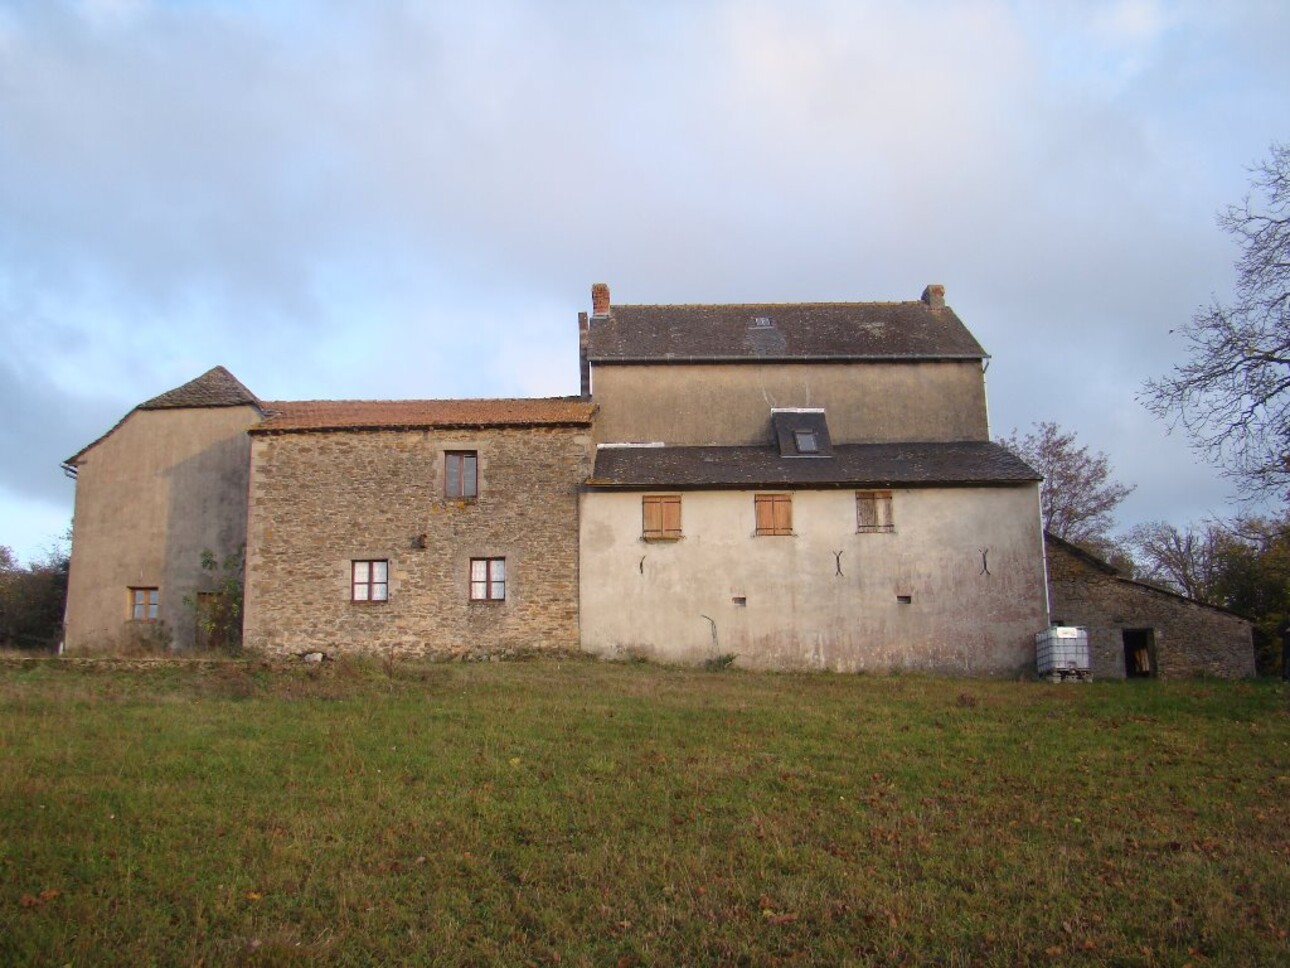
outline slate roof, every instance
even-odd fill
[[[1198,607],[1224,613],[1251,623],[1255,621],[1251,617],[1223,606],[1204,602],[1168,588],[1122,575],[1115,567],[1087,550],[1046,530],[1044,536],[1046,553],[1050,555],[1053,550],[1065,553],[1088,566],[1107,575],[1111,580],[1147,595],[1152,595],[1185,602]]]
[[[159,395],[139,405],[137,409],[143,410],[221,407],[247,405],[260,406],[259,399],[223,366],[216,366],[200,376],[176,388]]]
[[[784,409],[771,410],[772,434],[781,457],[798,457],[806,459],[819,459],[833,456],[833,449],[825,411],[821,409]],[[800,450],[796,435],[799,431],[808,433],[814,441],[815,451],[807,453]]]
[[[553,398],[366,401],[342,400],[269,402],[264,405],[270,416],[249,431],[254,434],[295,433],[342,430],[373,430],[470,427],[588,426],[596,406],[573,396]]]
[[[777,447],[674,447],[652,446],[603,447],[597,451],[593,475],[586,483],[592,488],[654,489],[717,489],[767,487],[803,488],[868,486],[872,487],[1010,485],[1039,481],[1040,475],[1004,447],[989,441],[944,443],[833,444],[833,457],[808,460],[781,457]]]
[[[586,354],[592,363],[723,362],[927,359],[985,359],[987,354],[950,307],[933,308],[921,300],[902,302],[814,303],[701,305],[614,305],[608,315],[589,319]]]

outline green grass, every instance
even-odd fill
[[[48,662],[0,667],[0,964],[433,964],[456,965],[894,964],[1267,965],[1290,963],[1290,716],[1281,684],[1220,682],[1053,684],[722,672],[555,660],[397,667],[344,663],[276,671],[248,662],[129,671]]]

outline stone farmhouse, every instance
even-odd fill
[[[1033,635],[1050,622],[1037,473],[989,438],[984,377],[987,354],[944,300],[940,285],[907,302],[615,307],[602,283],[592,289],[592,311],[579,316],[581,394],[565,398],[372,401],[264,401],[221,367],[141,404],[65,464],[77,483],[65,645],[84,652],[142,641],[183,649],[201,643],[200,612],[218,607],[216,573],[200,567],[204,551],[220,559],[245,549],[244,644],[263,653],[451,657],[582,650],[598,655],[689,662],[732,656],[747,667],[849,671],[905,669],[968,675],[1016,675],[1034,667]]]

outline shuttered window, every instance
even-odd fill
[[[856,493],[857,521],[857,531],[861,533],[872,532],[894,532],[894,520],[892,512],[892,495],[890,491],[861,491]]]
[[[755,497],[756,535],[792,535],[792,511],[791,494],[757,494]]]
[[[675,540],[682,537],[681,520],[681,495],[645,495],[642,499],[643,537],[647,540]]]

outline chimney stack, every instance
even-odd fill
[[[924,290],[920,299],[930,308],[935,309],[942,309],[945,305],[945,287],[941,284],[929,284]]]
[[[607,283],[595,283],[592,287],[592,317],[607,317],[610,312],[610,291]]]
[[[589,333],[589,320],[586,312],[579,312],[578,316],[579,334],[580,390],[582,400],[589,400],[591,395],[590,369],[588,353]]]

